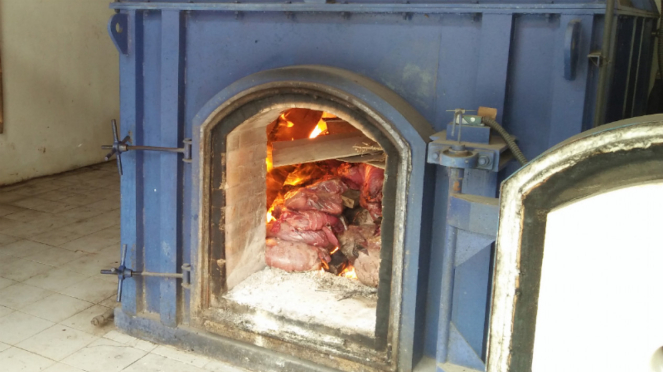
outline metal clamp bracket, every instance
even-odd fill
[[[513,156],[510,152],[504,139],[497,135],[489,135],[488,143],[457,141],[446,138],[453,136],[445,130],[437,133],[430,137],[434,140],[428,144],[427,162],[430,163],[450,167],[468,169],[479,169],[497,172],[506,166]],[[468,127],[463,130],[469,132]]]
[[[128,24],[128,14],[118,13],[111,16],[108,25],[108,31],[110,36],[118,51],[119,52],[124,55],[128,55],[128,32],[127,28]]]
[[[192,265],[186,263],[181,266],[182,272],[180,273],[159,273],[144,271],[135,271],[126,267],[125,261],[126,257],[127,246],[125,243],[122,247],[121,259],[120,266],[116,268],[112,268],[108,270],[101,270],[101,274],[116,275],[118,276],[118,284],[116,301],[121,302],[123,279],[135,276],[152,277],[158,277],[182,279],[182,288],[190,289]]]
[[[183,153],[183,161],[190,164],[192,157],[192,140],[188,138],[183,139],[183,148],[178,148],[147,146],[129,145],[131,142],[131,137],[128,135],[121,140],[119,140],[116,120],[111,120],[111,124],[114,140],[113,145],[102,145],[101,149],[109,149],[112,151],[106,155],[105,160],[109,160],[115,153],[117,162],[118,171],[121,176],[123,173],[122,169],[121,154],[123,152],[134,150],[157,151],[179,153]]]

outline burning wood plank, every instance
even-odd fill
[[[349,163],[366,163],[384,170],[386,166],[386,155],[383,151],[378,153],[367,153],[355,156],[337,159],[338,160]]]
[[[370,139],[360,132],[351,132],[349,133],[333,134],[312,138],[289,141],[283,141],[273,142],[272,159],[274,167],[333,159],[341,159],[366,154],[372,154],[382,152],[382,148],[377,143]]]

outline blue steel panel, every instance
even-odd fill
[[[113,3],[110,7],[114,9],[140,9],[159,10],[174,9],[192,11],[219,11],[272,12],[281,11],[304,12],[318,12],[335,13],[342,12],[365,13],[394,13],[401,14],[405,12],[422,14],[454,13],[477,13],[510,14],[514,13],[539,14],[561,13],[586,14],[596,14],[605,12],[605,4],[534,4],[530,1],[513,1],[508,4],[499,4],[457,3],[447,4],[418,2],[401,4],[395,3],[374,2],[369,0],[363,3],[359,2],[335,4],[331,6],[324,3],[310,3],[302,2],[290,3],[260,2],[250,1],[242,3],[219,2],[209,3],[186,3],[170,4],[166,2],[141,2],[132,4],[124,3]],[[656,17],[656,13],[646,13],[645,16]],[[521,3],[514,6],[517,2]]]
[[[145,114],[142,129],[143,139],[136,144],[144,145],[161,146],[161,81],[161,13],[151,12],[144,15],[145,59],[145,65],[150,67],[144,70],[144,96]],[[161,267],[158,259],[160,250],[160,217],[161,213],[160,202],[161,152],[142,151],[143,163],[144,205],[146,217],[141,221],[144,225],[145,237],[144,236],[145,252],[144,270],[154,272],[159,272]],[[150,312],[159,312],[160,304],[160,288],[161,278],[147,277],[143,279],[145,288],[145,309]]]
[[[241,21],[235,20],[232,14],[206,13],[191,13],[188,27],[187,52],[187,97],[186,120],[190,121],[203,104],[222,89],[240,78],[263,70],[292,65],[317,64],[343,68],[371,78],[394,90],[432,123],[435,104],[435,83],[437,79],[439,36],[437,20],[419,15],[411,21],[404,21],[401,16],[353,15],[348,21],[340,17],[331,19],[323,14],[297,14],[295,20],[289,20],[283,13],[263,14],[245,14]],[[312,43],[311,35],[321,35]],[[407,27],[394,27],[395,24],[407,24]],[[230,62],[236,68],[226,68]]]
[[[120,76],[121,112],[121,123],[120,138],[132,133],[134,141],[142,140],[139,128],[143,118],[143,22],[142,13],[130,11],[128,24],[129,50],[127,55],[119,55]],[[143,163],[142,154],[138,152],[127,152],[123,158],[123,175],[121,179],[121,215],[122,219],[121,234],[121,244],[126,244],[128,248],[126,259],[126,266],[134,269],[142,266],[143,228],[142,177]],[[122,307],[124,311],[130,314],[135,314],[141,309],[138,301],[142,294],[140,277],[123,281]]]
[[[471,258],[456,267],[453,300],[452,321],[460,333],[483,361],[484,358],[484,333],[486,322],[487,307],[490,290],[490,265],[492,257],[492,245],[488,245]]]
[[[497,108],[497,121],[502,123],[502,117],[504,109],[510,48],[511,44],[513,15],[509,14],[483,14],[480,43],[479,65],[477,71],[477,77],[475,99],[481,106]]]
[[[595,61],[591,61],[588,63],[587,82],[587,93],[585,100],[582,131],[593,128],[595,119],[594,117],[597,100],[596,94],[598,86],[599,74],[599,69]],[[591,18],[593,19],[589,46],[589,50],[594,51],[600,50],[603,42],[604,16],[598,15]]]
[[[456,266],[460,265],[474,256],[480,251],[493,243],[496,239],[496,235],[491,236],[471,233],[463,230],[459,230],[456,257]]]
[[[438,70],[436,89],[437,104],[436,104],[433,124],[437,132],[443,130],[449,122],[453,121],[453,113],[445,111],[457,108],[476,109],[474,100],[478,66],[479,62],[479,42],[481,23],[472,15],[456,15],[454,16],[444,16],[440,21],[440,40]]]
[[[192,257],[191,246],[191,238],[197,235],[197,227],[195,220],[197,215],[196,204],[198,199],[194,197],[194,188],[192,176],[192,163],[183,166],[182,195],[182,220],[181,243],[182,247],[181,252],[182,263],[188,263],[192,264],[197,261]],[[192,121],[184,120],[185,111],[183,106],[179,113],[180,125],[183,125],[183,138],[193,138],[193,125]],[[183,290],[182,319],[188,319],[190,312],[191,290]],[[185,30],[182,42],[185,43],[186,39],[186,24],[188,21],[188,14],[184,13]],[[181,91],[182,104],[186,105],[184,99],[185,93]],[[199,151],[192,150],[192,157]],[[182,50],[182,55],[184,58],[185,54]],[[183,88],[185,83],[183,80]],[[182,68],[185,68],[185,63]],[[192,277],[195,274],[191,273]]]
[[[163,11],[161,24],[162,28],[161,69],[161,146],[176,148],[182,146],[182,125],[183,101],[184,49],[183,51],[184,31],[183,18],[179,11]],[[160,271],[166,273],[175,273],[180,271],[178,267],[182,264],[179,255],[181,236],[182,166],[181,155],[176,153],[160,153],[161,157],[160,198]],[[161,322],[165,325],[173,327],[177,325],[178,296],[181,291],[176,278],[161,278],[160,287],[160,308]]]
[[[435,358],[437,345],[437,341],[440,297],[441,291],[441,266],[444,240],[445,236],[444,230],[444,224],[446,220],[446,196],[448,192],[448,179],[446,168],[442,167],[437,167],[436,172],[435,191],[435,195],[433,215],[433,226],[435,226],[432,232],[429,275],[427,295],[428,299],[425,315],[427,324],[424,343],[424,354],[429,357]]]
[[[485,365],[479,354],[475,352],[467,341],[455,326],[452,322],[449,340],[450,355],[449,362],[455,366],[451,368],[445,368],[449,365],[437,365],[437,371],[442,372],[454,372],[458,370],[458,365],[470,367],[472,370],[461,369],[462,372],[469,371],[467,372],[481,371],[485,370]]]
[[[548,147],[552,147],[558,143],[582,131],[584,105],[588,80],[582,77],[586,76],[590,64],[581,57],[577,63],[576,79],[568,81],[558,72],[563,71],[564,59],[563,41],[564,35],[563,31],[572,20],[580,20],[580,34],[578,46],[579,56],[587,56],[590,52],[590,40],[593,27],[593,16],[583,16],[561,15],[559,23],[559,28],[556,32],[555,42],[552,46],[554,50],[553,66],[550,78],[552,82],[552,90],[549,94],[551,98],[550,126],[548,136]]]
[[[563,64],[556,65],[555,60],[558,40],[562,41],[566,26],[560,27],[559,17],[547,17],[539,15],[522,15],[515,19],[509,74],[509,86],[502,125],[512,134],[518,138],[518,144],[527,158],[531,159],[541,153],[543,149],[548,149],[548,135],[551,124],[551,94],[553,87],[550,75],[563,76]],[[509,174],[520,166],[513,162],[507,169]],[[576,79],[582,80],[586,78],[579,70]],[[556,37],[557,33],[563,34],[560,38]],[[563,58],[563,54],[559,54],[559,58]]]

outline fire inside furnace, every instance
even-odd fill
[[[318,271],[356,280],[369,287],[377,287],[379,282],[383,185],[385,178],[384,169],[386,158],[381,147],[362,132],[344,120],[326,112],[304,109],[290,109],[281,114],[278,119],[267,127],[267,168],[266,186],[267,194],[265,263],[269,266],[290,272]]]

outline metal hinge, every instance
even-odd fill
[[[117,298],[117,302],[121,302],[123,280],[126,278],[135,276],[152,277],[157,277],[182,279],[182,288],[190,289],[192,265],[186,263],[181,266],[182,272],[180,273],[160,273],[144,271],[135,271],[126,267],[125,261],[126,257],[127,246],[125,243],[122,247],[120,267],[112,268],[108,270],[101,270],[101,274],[116,275],[118,276]]]
[[[109,160],[115,153],[119,174],[123,175],[121,157],[121,153],[124,152],[133,150],[154,151],[170,152],[183,154],[183,161],[190,164],[192,157],[192,140],[188,138],[183,139],[183,148],[178,148],[162,147],[129,145],[131,142],[131,137],[128,135],[119,141],[116,120],[111,120],[111,124],[114,140],[113,145],[102,145],[101,149],[109,149],[112,151],[106,155],[105,160]]]
[[[597,67],[601,67],[601,66],[605,59],[600,51],[593,51],[595,52],[591,52],[588,56],[588,59]]]

